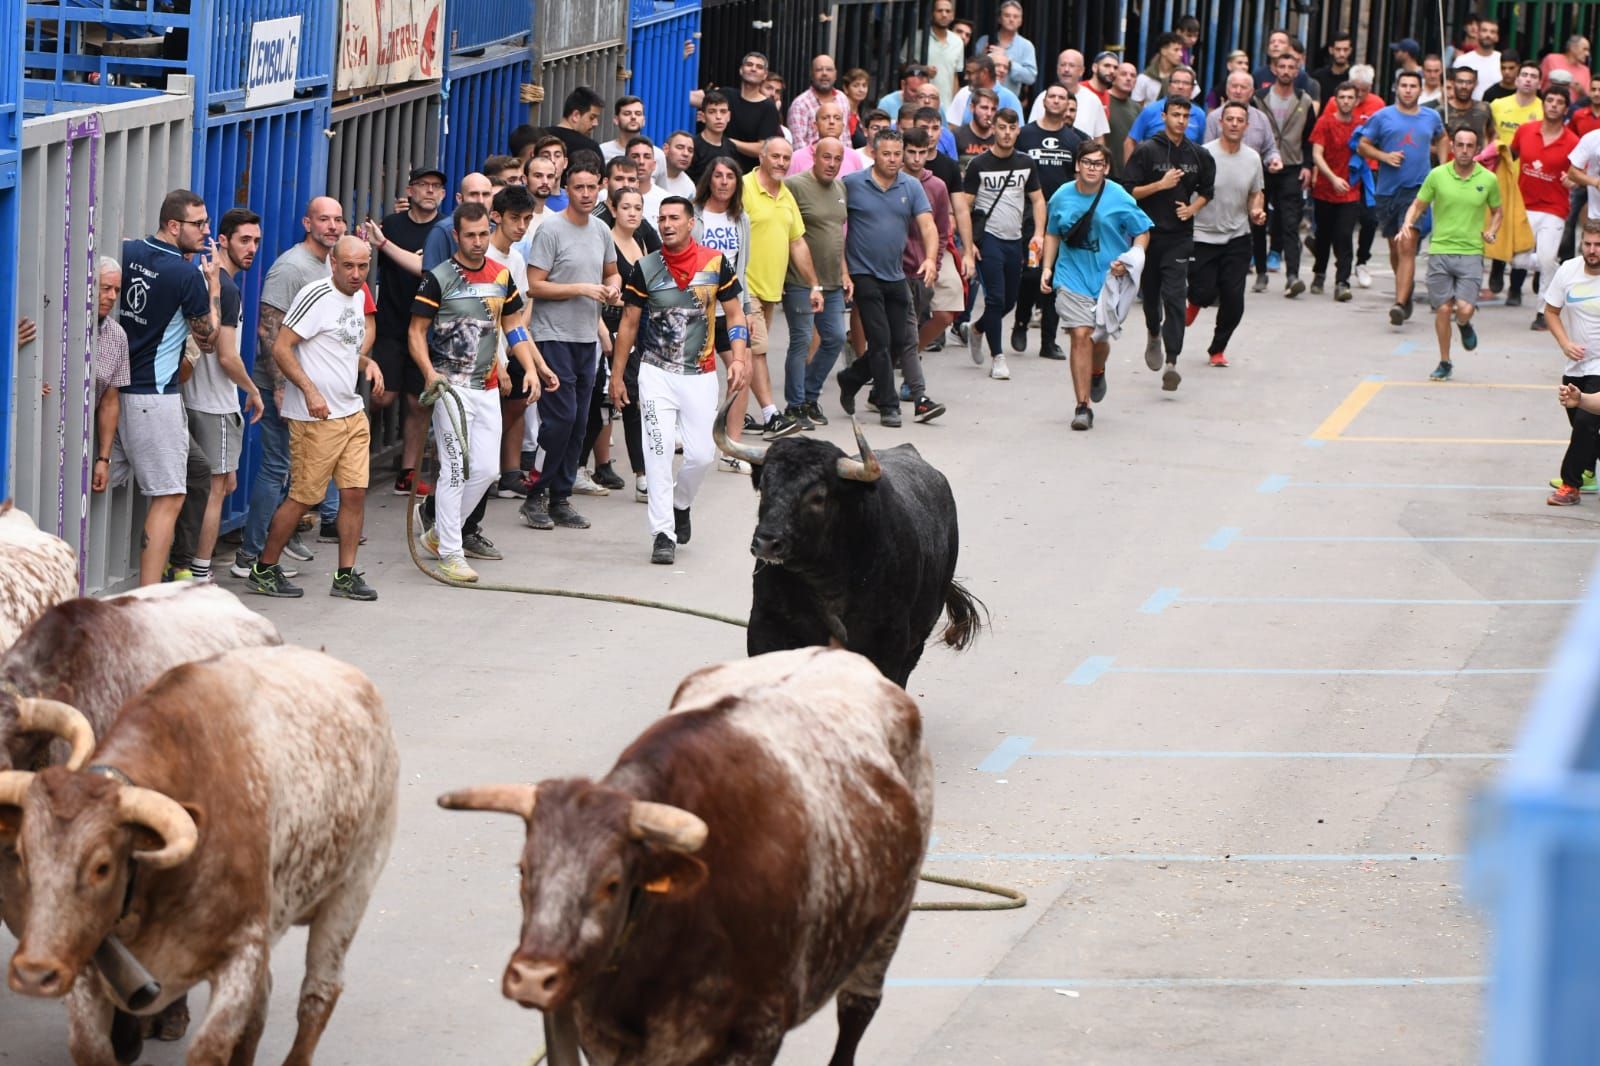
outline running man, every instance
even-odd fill
[[[713,305],[721,304],[731,349],[727,364],[730,393],[742,387],[749,375],[748,328],[743,310],[742,290],[731,264],[721,253],[693,242],[694,210],[691,200],[671,195],[662,201],[658,218],[663,247],[637,261],[623,288],[625,308],[614,346],[610,395],[619,413],[629,402],[625,373],[629,355],[636,345],[640,357],[638,391],[645,442],[648,518],[653,537],[651,563],[669,565],[675,561],[676,547],[690,542],[692,504],[716,457],[712,431],[718,398]],[[673,471],[675,436],[682,440],[683,463],[675,479]]]
[[[1439,112],[1417,106],[1421,90],[1421,73],[1402,71],[1396,78],[1396,104],[1378,110],[1368,121],[1358,146],[1361,157],[1378,162],[1375,191],[1377,220],[1389,245],[1391,267],[1395,277],[1395,301],[1388,314],[1392,325],[1401,326],[1412,314],[1417,243],[1414,229],[1401,228],[1407,213],[1429,173],[1435,145],[1444,137],[1444,127]]]
[[[1018,113],[1004,108],[994,116],[994,142],[988,151],[969,162],[964,173],[962,196],[971,214],[974,242],[965,249],[964,274],[981,276],[984,295],[984,311],[970,332],[969,349],[974,364],[984,365],[984,346],[987,341],[991,379],[1009,380],[1003,345],[1003,319],[1016,305],[1021,276],[1030,255],[1038,256],[1046,212],[1037,163],[1029,156],[1015,150],[1021,125]],[[1032,215],[1032,240],[1024,241],[1024,209]]]
[[[1563,459],[1555,493],[1546,500],[1552,506],[1578,505],[1580,489],[1593,483],[1593,473],[1600,450],[1600,396],[1588,398],[1600,393],[1600,220],[1586,218],[1582,224],[1579,256],[1565,262],[1544,286],[1545,319],[1550,333],[1565,357],[1560,389],[1571,427],[1571,438]]]
[[[1208,354],[1211,367],[1227,367],[1226,346],[1245,313],[1245,289],[1252,261],[1252,224],[1264,224],[1266,217],[1262,156],[1242,142],[1249,123],[1250,106],[1230,99],[1221,109],[1220,138],[1204,146],[1215,160],[1215,195],[1196,216],[1194,255],[1190,265],[1186,325],[1192,325],[1200,309],[1216,303],[1219,309]]]

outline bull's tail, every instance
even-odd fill
[[[964,650],[974,643],[981,627],[988,624],[988,614],[986,606],[962,586],[959,582],[952,579],[947,588],[944,605],[949,620],[942,636],[943,642],[949,647],[958,651]]]

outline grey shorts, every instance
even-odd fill
[[[244,419],[239,412],[221,414],[189,410],[187,414],[190,433],[205,456],[211,475],[224,475],[239,469],[244,433]]]
[[[141,494],[153,497],[185,494],[190,440],[182,394],[136,394],[122,393],[118,428],[111,452],[109,476],[110,485],[119,485],[129,481],[130,472]]]
[[[1067,329],[1095,326],[1096,299],[1063,289],[1057,289],[1055,295],[1055,304],[1061,327]]]
[[[1477,255],[1465,255],[1430,253],[1427,275],[1427,284],[1430,306],[1435,310],[1452,301],[1472,307],[1476,306],[1482,280],[1482,257]]]

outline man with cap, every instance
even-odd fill
[[[1498,25],[1493,18],[1479,17],[1476,47],[1471,51],[1466,51],[1454,58],[1453,68],[1470,67],[1478,73],[1478,79],[1474,94],[1475,99],[1482,100],[1486,91],[1501,78],[1501,58],[1498,48]]]
[[[1390,44],[1389,48],[1395,65],[1395,76],[1402,72],[1415,72],[1421,75],[1422,49],[1420,43],[1412,38],[1403,38]]]

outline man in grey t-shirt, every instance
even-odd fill
[[[525,523],[535,529],[588,528],[590,523],[572,507],[570,500],[583,443],[599,355],[600,303],[620,303],[621,280],[616,263],[615,247],[605,224],[589,218],[600,193],[600,161],[590,153],[579,153],[566,171],[568,204],[561,213],[545,219],[535,233],[527,257],[529,295],[533,301],[529,326],[533,339],[546,363],[561,381],[558,388],[544,390],[537,403],[540,420],[538,443],[545,456],[537,488],[524,500],[520,513]]]
[[[1189,266],[1187,319],[1191,324],[1200,309],[1217,303],[1219,309],[1213,337],[1208,349],[1211,367],[1227,367],[1225,349],[1244,312],[1246,283],[1252,258],[1251,224],[1261,225],[1265,219],[1263,166],[1260,154],[1242,143],[1251,118],[1249,106],[1231,99],[1219,111],[1220,138],[1203,146],[1215,160],[1214,195],[1194,217],[1194,252]]]
[[[250,375],[261,393],[264,410],[259,425],[263,454],[251,486],[248,513],[241,544],[230,572],[237,578],[249,577],[251,564],[258,559],[264,547],[271,518],[288,494],[289,472],[288,428],[278,411],[283,382],[271,353],[284,316],[303,287],[330,275],[326,256],[347,229],[339,201],[325,195],[310,200],[302,220],[306,239],[277,257],[263,281],[256,333],[256,355]],[[322,528],[335,534],[339,503],[338,490],[331,484],[319,512]],[[312,557],[296,533],[284,551],[295,560],[308,561]]]

